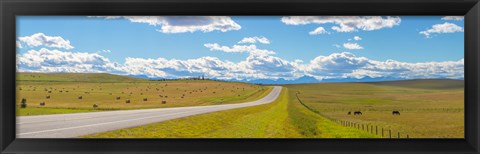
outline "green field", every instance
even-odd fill
[[[235,82],[224,82],[208,80],[182,80],[160,81],[152,81],[122,76],[106,74],[77,74],[73,73],[63,74],[21,73],[17,75],[17,99],[16,103],[18,107],[17,115],[35,115],[86,112],[112,110],[155,108],[208,105],[236,103],[259,99],[264,94],[269,92],[271,88],[250,84]],[[27,108],[19,108],[22,98],[27,99]],[[45,102],[45,106],[40,106],[40,102]],[[93,104],[97,104],[98,108],[93,108]],[[125,102],[130,99],[130,103]],[[165,105],[161,101],[166,101]],[[78,99],[81,95],[82,99]]]
[[[329,83],[294,85],[286,86],[292,91],[299,92],[298,96],[311,110],[333,120],[340,120],[360,124],[379,127],[377,129],[392,130],[392,138],[397,138],[400,131],[400,138],[405,138],[407,134],[412,138],[464,138],[464,82],[459,80],[413,80],[409,81],[395,81],[372,83]],[[361,111],[363,115],[348,115],[348,111]],[[401,115],[392,115],[392,111],[399,111]],[[385,132],[385,137],[389,137],[389,133]]]

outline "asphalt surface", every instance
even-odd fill
[[[219,105],[186,107],[167,108],[151,109],[131,110],[117,111],[95,112],[85,113],[63,114],[50,115],[32,116],[18,116],[16,120],[17,124],[17,138],[73,138],[85,135],[138,126],[189,116],[207,113],[231,109],[247,107],[271,103],[278,97],[281,91],[282,87],[276,85],[271,92],[263,98],[255,101],[243,103]]]

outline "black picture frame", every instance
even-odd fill
[[[0,45],[1,49],[0,56],[0,153],[7,153],[153,153],[433,153],[476,154],[480,153],[479,91],[480,41],[480,5],[478,0],[201,0],[65,0],[0,0],[0,34],[1,38]],[[15,139],[15,94],[16,56],[16,28],[15,16],[22,15],[465,15],[465,139]]]

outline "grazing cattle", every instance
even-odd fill
[[[63,92],[63,90],[58,91],[61,92]]]
[[[83,99],[83,96],[79,96],[78,99]]]
[[[64,91],[68,93],[70,91]]]
[[[165,98],[168,98],[168,96],[165,96]]]
[[[48,91],[48,93],[52,93],[52,91]]]
[[[127,98],[126,103],[130,103],[130,100],[128,99]]]
[[[50,95],[48,95],[47,94],[46,99],[50,99]]]
[[[140,94],[143,95],[143,93]]]
[[[40,102],[40,106],[45,106],[45,102]]]
[[[347,114],[347,115],[351,115],[351,111],[350,110]]]
[[[116,100],[120,100],[121,98],[122,97],[118,96],[117,95]]]
[[[93,108],[95,109],[99,106],[97,104],[93,104]]]
[[[358,111],[356,111],[355,110],[354,115],[362,115],[362,112]]]
[[[144,98],[143,101],[148,101],[148,99],[146,98]]]
[[[394,111],[393,110],[392,115],[400,115],[400,112],[398,111]]]
[[[166,100],[162,100],[162,104],[166,104]]]

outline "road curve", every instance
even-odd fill
[[[17,116],[16,123],[17,121],[17,138],[71,138],[96,133],[144,125],[168,120],[206,113],[245,107],[267,104],[272,102],[277,99],[281,91],[282,87],[276,85],[269,94],[258,100],[250,102],[233,104],[202,106],[167,108],[151,109],[132,110],[114,111],[98,112],[65,114],[47,115],[33,116]]]

